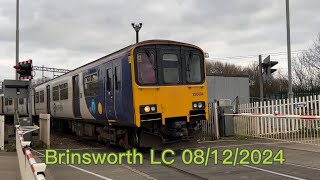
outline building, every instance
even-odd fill
[[[215,100],[224,99],[230,99],[232,103],[232,105],[235,105],[237,95],[239,98],[239,103],[241,104],[250,103],[249,77],[247,76],[237,76],[215,75],[209,75],[211,76],[206,76],[208,92],[208,101],[210,102],[214,102]]]

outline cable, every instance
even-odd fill
[[[287,52],[275,52],[271,53],[260,54],[250,55],[237,56],[223,57],[213,57],[213,59],[236,59],[251,58],[257,58],[257,56],[262,55],[271,55],[276,56],[287,55]],[[298,54],[304,52],[312,51],[316,51],[316,49],[309,49],[307,50],[299,50],[291,51],[291,54]]]

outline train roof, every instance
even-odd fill
[[[82,68],[86,66],[88,66],[97,62],[103,59],[107,58],[107,62],[109,60],[111,60],[116,57],[130,52],[130,50],[136,47],[148,44],[154,44],[158,43],[163,44],[181,44],[187,46],[191,46],[200,49],[199,47],[188,43],[185,43],[176,41],[168,40],[154,39],[152,40],[148,40],[139,42],[135,44],[130,45],[112,53],[97,59],[81,66],[77,68],[72,70],[69,72],[57,77],[45,82],[36,85],[33,87],[36,87],[44,84],[64,77],[69,75]]]

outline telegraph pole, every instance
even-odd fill
[[[140,42],[139,41],[139,32],[142,26],[142,23],[137,24],[133,23],[132,22],[132,26],[136,32],[136,43]]]
[[[16,0],[16,66],[18,66],[19,58],[19,0]],[[15,112],[14,119],[14,124],[17,124],[18,122],[17,116],[15,115],[17,115],[18,107],[18,99],[16,98],[14,98],[14,108]],[[15,71],[16,75],[16,80],[18,80],[18,73],[16,72]]]
[[[286,17],[287,33],[287,48],[288,64],[288,95],[290,102],[293,97],[292,84],[292,80],[291,63],[291,51],[290,28],[290,19],[289,4],[289,0],[286,0]]]

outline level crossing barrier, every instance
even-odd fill
[[[35,159],[34,159],[30,150],[29,147],[31,143],[30,141],[24,141],[23,135],[29,133],[31,133],[40,128],[37,126],[24,126],[16,125],[16,148],[19,164],[20,173],[21,177],[22,180],[33,180],[31,179],[38,180],[45,180],[45,170],[46,166],[45,163],[37,163]]]

